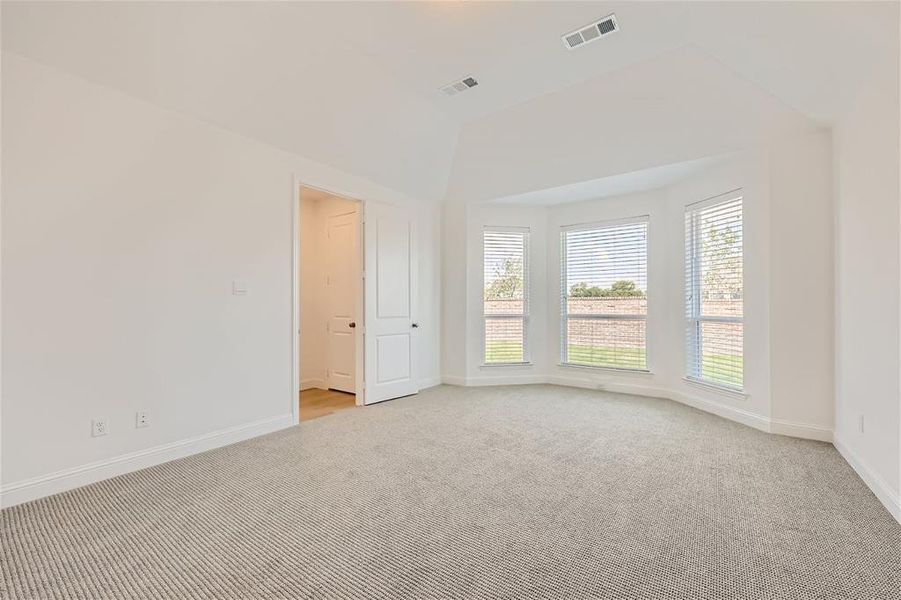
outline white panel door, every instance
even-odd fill
[[[418,325],[415,320],[417,281],[417,270],[415,224],[408,211],[367,201],[364,212],[365,264],[365,384],[364,403],[369,404],[416,393],[418,389],[414,369]]]
[[[357,214],[352,213],[328,217],[325,250],[326,281],[327,353],[327,387],[333,389],[355,394],[355,325],[358,267],[357,259],[356,230]]]

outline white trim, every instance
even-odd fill
[[[7,507],[58,493],[159,464],[242,441],[293,426],[293,413],[259,420],[170,443],[59,471],[46,475],[7,484],[0,488],[0,506]]]
[[[715,383],[708,381],[695,378],[688,376],[683,376],[682,381],[688,385],[696,387],[704,390],[711,391],[740,400],[748,400],[750,396],[741,389]]]
[[[712,196],[702,200],[692,202],[684,205],[685,210],[695,210],[707,208],[722,203],[724,203],[744,197],[744,191],[743,187],[739,187],[732,190]]]
[[[300,390],[303,391],[309,389],[327,389],[327,385],[324,379],[314,378],[309,378],[300,381]]]
[[[829,427],[812,424],[795,422],[778,419],[770,419],[770,432],[776,434],[833,443],[833,430]]]
[[[561,232],[577,232],[586,231],[631,224],[636,223],[650,223],[650,214],[643,214],[634,216],[581,223],[562,225],[559,228]]]
[[[754,428],[767,433],[772,433],[771,419],[747,410],[737,408],[711,400],[692,395],[679,392],[672,392],[669,398],[675,401]]]
[[[633,395],[652,398],[661,398],[668,399],[669,393],[667,390],[651,386],[619,383],[590,379],[575,378],[568,376],[551,376],[547,378],[546,383],[567,387],[573,387]]]
[[[514,233],[529,234],[531,231],[529,226],[512,226],[490,225],[483,225],[482,228],[483,233],[486,231],[501,232]]]
[[[567,369],[583,370],[589,372],[621,374],[653,375],[652,371],[648,369],[639,369],[625,368],[602,366],[586,365],[575,363],[558,362],[555,366]]]
[[[292,325],[291,366],[291,397],[290,402],[293,424],[297,425],[300,421],[300,405],[299,392],[304,388],[300,381],[300,277],[300,262],[301,202],[301,183],[295,173],[292,179],[291,212],[292,220],[291,291],[291,315]]]
[[[313,387],[327,389],[327,382],[323,381],[318,385],[305,386],[300,380],[300,355],[301,351],[300,328],[300,305],[301,265],[300,248],[302,187],[318,191],[356,203],[355,211],[359,217],[356,222],[356,241],[359,247],[359,278],[356,292],[355,321],[357,325],[355,339],[355,404],[361,406],[365,404],[365,349],[363,337],[365,329],[365,315],[363,307],[365,302],[365,292],[363,278],[365,271],[365,250],[363,244],[363,227],[365,216],[365,201],[355,195],[338,190],[332,190],[308,183],[294,173],[293,178],[292,201],[292,261],[291,269],[292,285],[292,334],[293,338],[291,364],[292,378],[291,387],[292,391],[291,406],[295,426],[300,422],[299,391]],[[305,382],[321,382],[317,379],[309,379]]]
[[[426,389],[440,385],[443,383],[442,378],[438,377],[433,377],[429,378],[419,379],[418,386],[420,391]]]
[[[492,370],[497,368],[524,367],[531,367],[535,364],[527,360],[522,362],[491,363],[483,363],[479,365],[479,369],[487,369]]]
[[[470,387],[513,385],[525,385],[547,383],[547,378],[541,375],[521,374],[505,374],[503,375],[495,375],[471,377],[463,377],[447,376],[443,377],[443,382],[450,385]]]
[[[763,432],[819,441],[831,442],[833,435],[830,427],[769,418],[744,409],[738,408],[694,395],[659,387],[639,384],[612,382],[584,377],[576,377],[568,375],[530,375],[509,374],[500,376],[485,376],[473,377],[443,376],[443,382],[450,385],[473,387],[478,386],[548,384],[671,400],[754,428]],[[636,373],[640,375],[648,375],[648,373]]]
[[[892,490],[888,483],[858,455],[837,437],[833,442],[834,446],[846,461],[855,471],[894,518],[901,524],[901,493],[897,490]]]

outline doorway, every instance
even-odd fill
[[[299,362],[300,382],[299,407],[300,421],[306,421],[360,405],[362,373],[362,345],[361,340],[363,297],[361,233],[361,207],[358,201],[306,186],[301,186],[299,220],[299,315],[300,351]]]

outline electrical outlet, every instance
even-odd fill
[[[865,432],[864,423],[864,415],[862,414],[860,415],[859,416],[859,433],[863,434]]]
[[[108,422],[106,417],[97,417],[92,420],[92,437],[104,436],[108,434]]]
[[[137,411],[136,413],[135,428],[142,428],[149,427],[150,423],[149,411]]]

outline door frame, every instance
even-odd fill
[[[365,346],[363,338],[365,334],[365,289],[364,285],[365,251],[363,224],[366,205],[365,201],[353,194],[309,183],[295,174],[293,178],[291,198],[292,234],[292,247],[291,270],[292,292],[291,296],[292,308],[291,388],[292,392],[292,414],[294,425],[300,424],[299,394],[300,390],[300,354],[301,342],[300,321],[300,288],[302,284],[300,269],[300,243],[302,188],[310,188],[357,203],[358,207],[358,218],[355,223],[356,229],[360,275],[357,279],[355,318],[357,325],[355,329],[355,403],[359,406],[364,405],[365,381]]]

